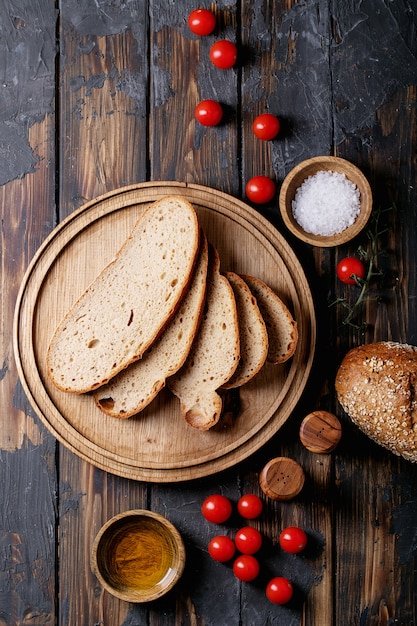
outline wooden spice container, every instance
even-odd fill
[[[341,439],[342,433],[342,428],[339,419],[332,413],[322,410],[317,410],[307,415],[303,420],[300,427],[300,439],[306,449],[314,453],[321,454],[329,453],[335,449]]]
[[[302,467],[295,460],[285,457],[277,457],[269,461],[265,466],[260,474],[259,480],[261,488],[268,497],[274,500],[283,501],[289,500],[295,497],[301,490],[305,481],[305,476]]]

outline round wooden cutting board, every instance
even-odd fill
[[[103,470],[132,479],[154,482],[174,482],[206,476],[230,467],[248,457],[270,439],[287,420],[303,392],[312,364],[316,337],[313,301],[305,275],[295,255],[284,239],[270,223],[249,206],[224,193],[206,187],[173,182],[142,183],[117,190],[90,202],[73,213],[54,230],[39,250],[27,271],[19,293],[15,312],[14,339],[15,356],[20,377],[28,398],[42,421],[58,440],[76,454]],[[287,304],[298,324],[299,339],[295,356],[284,365],[266,365],[252,382],[225,396],[225,405],[228,409],[219,425],[207,432],[198,431],[186,424],[180,413],[178,400],[165,388],[142,413],[128,419],[115,419],[104,414],[95,405],[92,396],[68,394],[55,388],[46,374],[46,352],[54,330],[66,312],[107,263],[111,261],[147,205],[167,195],[180,195],[192,202],[209,241],[219,250],[221,269],[254,275],[266,282]]]

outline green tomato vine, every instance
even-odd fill
[[[368,240],[368,245],[364,248],[361,244],[357,249],[356,253],[367,268],[364,278],[353,275],[356,285],[360,290],[355,302],[351,303],[344,297],[339,297],[328,305],[331,306],[342,305],[346,310],[346,315],[342,322],[343,325],[350,326],[362,332],[366,331],[368,324],[366,321],[359,324],[355,321],[366,299],[370,297],[372,284],[377,277],[381,278],[385,274],[382,270],[378,268],[377,262],[378,258],[387,252],[381,246],[381,238],[389,231],[388,227],[381,224],[383,216],[388,213],[396,210],[395,204],[385,209],[378,208],[371,216],[366,232]]]

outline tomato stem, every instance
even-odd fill
[[[387,227],[380,229],[380,220],[382,214],[396,209],[395,203],[386,209],[377,209],[371,219],[371,225],[366,231],[370,243],[367,249],[359,246],[357,252],[361,259],[368,263],[368,269],[365,277],[361,279],[353,273],[351,277],[360,289],[359,295],[353,304],[349,304],[345,298],[337,298],[330,306],[341,304],[346,308],[348,312],[342,323],[363,331],[368,327],[367,321],[361,324],[355,324],[353,320],[357,315],[362,305],[369,294],[370,285],[375,277],[384,275],[382,271],[377,269],[376,263],[377,259],[383,252],[379,247],[379,242],[382,236],[389,231]]]

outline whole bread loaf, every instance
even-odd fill
[[[266,326],[255,298],[248,286],[240,276],[233,272],[225,272],[224,274],[231,285],[234,293],[237,308],[240,340],[240,357],[239,364],[232,376],[222,387],[228,389],[235,388],[247,383],[257,374],[265,363],[268,352],[268,336]]]
[[[209,262],[207,278],[207,291],[205,307],[199,329],[184,366],[172,377],[167,380],[168,387],[179,399],[183,416],[190,425],[200,430],[208,430],[218,422],[222,411],[222,400],[217,390],[228,381],[238,366],[240,350],[238,318],[234,294],[229,282],[220,272],[220,262],[218,252],[209,245]]]
[[[298,333],[297,324],[287,307],[278,295],[267,285],[263,281],[256,277],[248,275],[242,275],[242,277],[249,287],[256,300],[261,313],[266,325],[268,336],[268,350],[267,361],[274,364],[278,364],[286,362],[293,356],[297,346],[298,338]]]
[[[127,418],[143,410],[154,398],[165,385],[166,379],[176,373],[183,364],[189,352],[199,325],[205,299],[208,258],[208,247],[206,237],[202,234],[200,251],[192,281],[176,313],[160,336],[140,360],[136,361],[122,371],[107,384],[100,387],[94,394],[95,403],[104,413],[117,418]]]
[[[76,393],[91,391],[106,383],[127,366],[140,358],[155,340],[175,311],[190,282],[199,246],[199,226],[194,207],[182,197],[168,196],[150,205],[144,212],[114,259],[96,278],[74,305],[59,325],[51,341],[47,355],[48,374],[55,385],[61,390]]]
[[[417,463],[417,347],[393,342],[378,342],[360,346],[349,351],[344,358],[338,370],[335,381],[335,387],[338,399],[342,407],[356,425],[369,437],[395,454]]]

